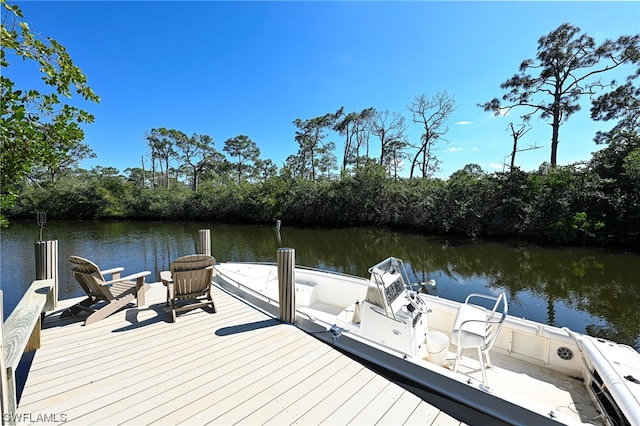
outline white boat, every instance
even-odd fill
[[[506,294],[472,295],[464,304],[420,292],[421,285],[410,285],[401,259],[389,258],[369,268],[370,278],[364,278],[295,266],[295,325],[341,350],[394,377],[413,388],[441,396],[490,419],[511,424],[575,424],[640,425],[640,354],[632,347],[509,315]],[[279,291],[278,264],[228,262],[216,264],[217,274],[214,280],[218,285],[277,316]],[[466,423],[480,423],[467,416]]]

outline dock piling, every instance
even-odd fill
[[[36,280],[40,280],[53,279],[53,285],[51,291],[48,296],[44,309],[46,311],[52,311],[57,307],[58,301],[58,240],[53,240],[49,241],[37,241],[35,244],[35,256]]]
[[[295,323],[295,250],[292,248],[279,248],[277,251],[277,263],[279,290],[280,319],[284,322],[289,323]]]
[[[211,244],[210,229],[198,229],[198,235],[197,254],[211,255]]]
[[[282,244],[281,243],[281,236],[280,232],[281,226],[281,222],[282,221],[278,220],[276,222],[275,232],[276,230],[276,237],[278,245]]]

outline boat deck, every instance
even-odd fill
[[[493,368],[485,369],[491,390],[502,395],[508,395],[511,401],[524,406],[534,406],[541,407],[540,411],[565,416],[575,422],[598,425],[605,425],[604,420],[592,403],[582,380],[576,378],[566,374],[550,370],[543,365],[509,357],[497,350],[493,350],[490,355]],[[475,350],[465,350],[458,371],[473,379],[475,383],[480,383],[482,378],[480,364]],[[312,305],[301,310],[313,318],[331,322],[324,310],[325,306]],[[436,366],[429,364],[430,368],[439,370],[443,374],[451,374],[456,353],[449,351],[446,356],[447,367]],[[447,330],[431,329],[448,335]]]
[[[280,322],[215,287],[213,291],[217,314],[199,308],[179,315],[176,323],[172,323],[165,302],[165,288],[156,282],[147,293],[147,306],[121,311],[87,328],[80,318],[60,319],[59,311],[78,301],[61,301],[58,313],[47,315],[43,327],[41,347],[33,357],[18,409],[24,423],[53,424],[310,424],[420,424],[461,425],[459,421],[295,327]]]

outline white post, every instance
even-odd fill
[[[210,229],[202,229],[198,231],[198,239],[197,254],[211,255],[211,244]]]
[[[50,311],[55,309],[58,303],[58,240],[53,240],[51,241],[39,241],[35,243],[36,280],[53,279],[54,283],[50,293],[49,294],[43,311]]]
[[[276,236],[278,245],[282,244],[281,243],[281,236],[280,232],[281,226],[281,221],[279,220],[277,220],[276,225],[276,229],[275,227],[276,232]]]
[[[295,323],[295,250],[292,248],[279,248],[277,251],[277,263],[279,290],[280,319],[284,322],[291,323]]]

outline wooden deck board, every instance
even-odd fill
[[[165,416],[156,420],[161,423],[177,423],[183,419],[190,419],[200,414],[204,409],[210,413],[210,418],[214,418],[224,412],[228,406],[232,404],[238,393],[245,393],[248,388],[296,359],[309,355],[310,351],[303,339],[298,339],[293,342],[279,347],[277,351],[268,353],[266,357],[259,357],[253,362],[246,364],[241,364],[229,370],[228,374],[212,382],[205,384],[206,387],[195,404],[191,402],[188,394],[179,408],[177,407]],[[255,397],[255,393],[247,392],[247,398]],[[189,421],[190,424],[200,424],[203,422]]]
[[[398,386],[396,386],[391,383],[387,383],[385,387],[367,404],[366,408],[359,413],[353,420],[352,423],[357,424],[376,424],[382,420],[389,409],[400,397],[406,391]],[[407,415],[394,424],[400,424],[405,420],[409,413]]]
[[[274,385],[292,375],[298,374],[316,360],[324,365],[322,357],[327,355],[325,348],[315,348],[309,351],[308,344],[304,343],[303,349],[298,353],[290,353],[276,361],[269,363],[266,368],[261,368],[252,374],[251,383],[247,385],[239,385],[232,388],[227,387],[221,390],[224,396],[215,399],[215,403],[184,421],[189,424],[205,424],[214,419],[216,423],[232,424],[242,419],[243,405],[263,405],[272,398],[272,394],[267,392]]]
[[[360,370],[354,375],[342,386],[310,411],[305,418],[311,419],[318,419],[324,424],[348,424],[361,414],[363,410],[367,409],[368,402],[379,394],[381,387],[377,382],[382,378],[366,368]],[[386,385],[387,380],[383,379]],[[362,402],[366,399],[366,404]]]
[[[312,367],[305,369],[305,374],[309,374],[297,383],[290,385],[286,381],[280,382],[283,387],[290,386],[278,394],[278,386],[274,386],[271,390],[270,394],[277,394],[276,397],[260,406],[255,406],[251,407],[253,401],[249,400],[247,402],[250,407],[246,416],[238,421],[247,424],[258,424],[262,422],[269,422],[280,413],[288,409],[295,411],[293,407],[299,400],[309,398],[308,394],[318,386],[318,381],[326,377],[340,372],[345,366],[351,362],[348,358],[340,356],[338,352],[333,351],[323,358],[324,366],[315,363]],[[292,380],[296,379],[292,376],[290,376]],[[216,419],[216,423],[221,423]]]
[[[154,399],[147,403],[137,403],[138,407],[134,406],[126,407],[124,411],[115,417],[110,414],[115,409],[120,410],[123,404],[116,404],[112,407],[106,407],[104,411],[108,420],[117,423],[139,424],[144,422],[144,419],[152,419],[151,422],[157,422],[164,416],[168,416],[176,411],[193,410],[207,404],[206,399],[210,392],[218,386],[223,388],[229,383],[233,383],[234,377],[234,372],[244,360],[254,363],[260,359],[241,359],[234,362],[230,359],[222,359],[221,365],[215,365],[216,361],[206,360],[206,364],[199,368],[180,374],[176,377],[160,378],[162,386],[160,391],[149,392],[149,396]],[[91,422],[92,414],[79,419],[85,422]],[[259,357],[261,353],[256,353],[254,357]]]
[[[104,387],[110,382],[115,382],[119,385],[125,385],[127,380],[138,380],[137,375],[132,377],[131,372],[140,369],[141,365],[152,363],[154,368],[159,368],[163,371],[173,371],[184,364],[183,357],[188,356],[194,357],[198,354],[210,353],[213,349],[210,339],[202,338],[195,343],[183,346],[183,342],[177,340],[172,343],[164,339],[157,347],[133,342],[127,348],[117,347],[106,344],[101,348],[105,351],[110,351],[115,347],[119,351],[108,357],[110,359],[99,361],[100,367],[92,370],[93,363],[87,362],[70,363],[66,365],[66,369],[53,368],[52,373],[42,368],[34,378],[40,379],[38,383],[34,383],[34,387],[29,389],[31,391],[28,395],[24,395],[20,405],[31,402],[31,398],[37,398],[41,393],[46,400],[46,395],[53,387],[58,392],[66,390],[72,393],[75,388],[81,393],[91,390],[91,387]],[[61,379],[64,383],[56,383],[57,379]],[[88,382],[85,387],[82,386],[83,382]],[[162,353],[161,358],[158,358],[158,353]],[[72,371],[68,374],[64,374],[65,371]],[[234,343],[233,339],[227,343]],[[44,390],[38,393],[42,387]]]
[[[33,417],[42,414],[72,424],[319,424],[375,423],[386,424],[428,424],[438,419],[451,424],[460,424],[452,418],[292,325],[283,324],[214,287],[213,292],[217,313],[198,309],[179,315],[175,323],[171,323],[163,286],[155,282],[147,294],[148,305],[140,308],[132,306],[88,327],[79,318],[59,319],[59,312],[75,301],[61,301],[58,313],[47,315],[42,333],[42,348],[35,353],[17,412]]]
[[[440,410],[429,404],[421,400],[419,403],[406,420],[403,425],[407,426],[418,425],[426,425],[437,424],[433,422],[439,414]]]

